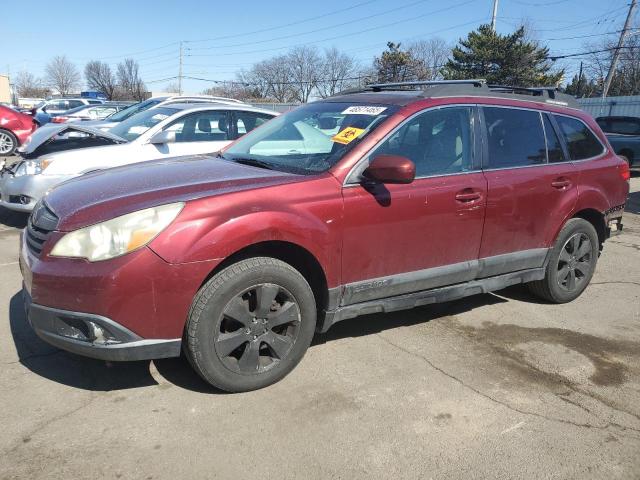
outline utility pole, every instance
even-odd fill
[[[583,66],[583,60],[582,62],[581,60],[580,65],[578,80],[577,94],[576,96],[577,98],[581,98],[582,88]]]
[[[495,33],[496,29],[496,23],[498,8],[498,4],[499,0],[493,0],[493,11],[492,15],[491,28],[494,33]]]
[[[634,11],[637,4],[637,0],[631,0],[628,13],[625,22],[623,29],[621,32],[620,37],[616,49],[615,49],[609,70],[603,86],[602,96],[603,98],[607,96],[615,71],[620,52],[620,51],[624,45],[626,35],[634,15]]]
[[[184,42],[180,41],[179,62],[178,84],[178,91],[179,95],[182,95],[182,87],[183,65],[183,43]]]

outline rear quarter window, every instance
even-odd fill
[[[598,156],[604,152],[604,147],[587,126],[580,120],[555,114],[555,118],[566,143],[571,160],[582,160],[592,158]]]

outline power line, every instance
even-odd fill
[[[310,45],[344,38],[390,27],[403,23],[416,20],[447,11],[472,3],[478,0],[467,0],[460,3],[412,17],[403,19],[395,22],[389,22],[385,24],[345,34],[299,44],[300,45]],[[237,56],[238,55],[269,52],[274,51],[291,48],[290,46],[284,46],[282,47],[275,47],[264,49],[236,52],[231,52],[212,54],[189,54],[186,56],[197,57]]]
[[[292,26],[310,22],[322,18],[333,15],[344,13],[344,8],[315,16],[281,25],[257,30],[243,33],[221,36],[204,39],[190,40],[184,40],[188,43],[195,43],[213,41],[233,38],[267,32]],[[373,3],[380,0],[368,0],[370,1],[365,1],[349,7],[349,8],[354,9],[369,4]]]
[[[283,36],[271,38],[260,42],[264,43],[293,38],[341,27],[346,25],[350,25],[354,22],[358,22],[385,15],[417,5],[431,0],[417,0],[417,1],[388,10],[362,17],[352,19],[348,21],[300,33],[291,34]],[[222,48],[230,48],[254,45],[256,41],[252,41],[248,42],[234,44],[219,45],[204,47],[188,48],[189,51],[208,50]]]

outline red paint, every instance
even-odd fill
[[[0,106],[0,130],[4,129],[13,133],[18,140],[20,146],[28,139],[26,138],[37,128],[37,124],[34,122],[32,117],[4,106]]]
[[[221,261],[246,247],[266,241],[288,242],[303,248],[319,261],[330,288],[358,281],[528,249],[551,246],[564,221],[585,208],[603,212],[625,202],[628,191],[621,160],[612,153],[605,136],[591,118],[582,112],[542,103],[493,98],[460,97],[436,99],[416,99],[398,111],[326,173],[312,176],[295,175],[240,165],[202,156],[180,161],[167,160],[141,163],[88,176],[59,186],[46,199],[50,207],[60,218],[59,231],[66,232],[150,206],[182,201],[187,204],[175,221],[145,248],[119,258],[97,263],[48,257],[49,251],[62,234],[55,231],[38,259],[22,248],[27,270],[25,281],[31,285],[34,303],[106,316],[144,337],[173,338],[181,336],[191,301],[204,281]],[[405,118],[425,108],[449,104],[477,104],[519,106],[572,115],[586,122],[609,149],[601,158],[588,161],[417,179],[408,184],[358,185],[342,186],[352,167]],[[398,97],[380,94],[387,101]]]

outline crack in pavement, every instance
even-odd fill
[[[439,367],[426,357],[418,353],[414,352],[394,343],[380,334],[375,335],[389,345],[407,354],[420,359],[432,368],[447,377],[463,386],[463,387],[488,400],[494,403],[502,406],[510,410],[521,414],[540,418],[548,421],[571,425],[577,427],[602,430],[607,430],[611,427],[615,427],[624,430],[630,430],[640,433],[640,431],[632,427],[625,426],[612,422],[607,422],[602,426],[595,425],[588,423],[579,423],[560,418],[550,417],[534,412],[521,409],[495,398],[468,384],[459,378]],[[632,435],[624,435],[635,440],[640,440],[640,437]]]

